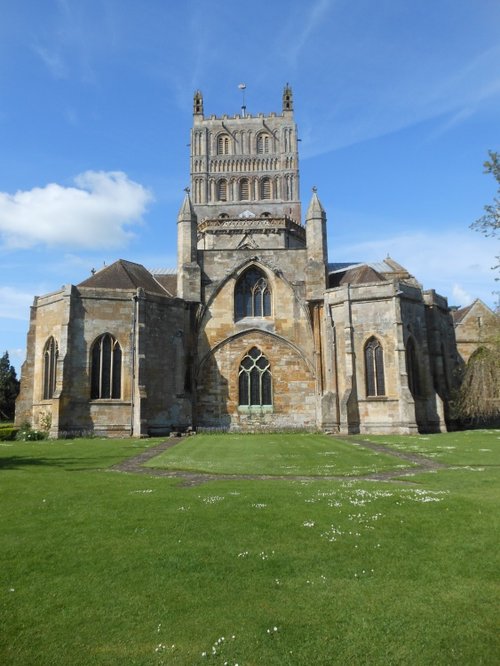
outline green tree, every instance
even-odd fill
[[[6,351],[0,359],[0,419],[11,420],[14,418],[15,410],[15,401],[19,391],[19,382],[17,378],[15,369],[10,363],[8,352]]]
[[[484,162],[484,173],[492,174],[496,180],[498,185],[497,196],[493,198],[493,203],[484,207],[485,212],[484,215],[471,225],[471,228],[481,232],[486,236],[491,237],[498,237],[500,234],[500,154],[489,150],[489,159]],[[496,259],[498,263],[492,269],[500,270],[500,258],[498,255]]]
[[[495,424],[500,420],[500,319],[497,315],[496,320],[488,326],[483,342],[470,357],[462,372],[461,384],[455,402],[456,415],[461,421],[478,423],[487,422]]]

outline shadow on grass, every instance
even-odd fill
[[[83,459],[73,458],[46,458],[34,457],[12,456],[0,457],[0,471],[14,470],[18,470],[29,467],[56,467],[69,472],[80,471],[98,471],[109,467],[116,463],[116,457],[110,456],[109,460],[105,460],[101,457],[95,460],[95,464],[87,458]]]

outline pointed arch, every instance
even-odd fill
[[[408,380],[408,385],[413,397],[417,397],[421,395],[421,387],[419,366],[416,345],[413,337],[409,337],[406,344],[406,364]]]
[[[105,333],[96,339],[93,344],[91,354],[91,399],[117,399],[121,398],[121,377],[122,355],[121,347],[115,337],[108,333]]]
[[[272,380],[271,367],[269,362],[260,349],[256,347],[252,347],[245,355],[241,361],[239,368],[239,375],[238,379],[239,391],[239,405],[248,407],[257,406],[272,406]]]
[[[46,400],[52,399],[55,391],[57,372],[58,348],[58,344],[52,335],[47,341],[44,347],[43,356],[43,399]]]
[[[385,395],[385,386],[384,365],[383,348],[379,340],[373,335],[366,343],[364,347],[365,373],[366,397],[379,397]]]
[[[236,283],[234,295],[234,311],[235,321],[246,317],[262,317],[271,316],[271,292],[267,278],[263,271],[252,265],[242,274]]]

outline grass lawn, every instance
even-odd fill
[[[315,436],[289,434],[248,439],[249,463],[262,473],[282,475],[287,464],[297,467],[288,474],[325,475],[325,465],[336,464],[333,474],[349,474],[341,481],[255,480],[212,481],[198,486],[182,486],[182,479],[110,472],[105,468],[145,450],[160,440],[0,442],[0,664],[30,666],[113,664],[125,665],[210,664],[268,665],[365,664],[456,665],[499,664],[498,566],[500,431],[478,431],[421,437],[367,437],[399,450],[429,452],[451,466],[394,483],[356,481],[352,469],[390,468],[391,459],[347,442],[343,448]],[[212,453],[205,457],[191,448],[200,436],[187,439],[170,451],[182,469],[181,456],[214,465],[206,470],[241,473],[233,437],[209,435],[206,439]],[[245,455],[244,440],[238,444],[240,458]],[[394,458],[391,465],[396,470],[402,461]]]
[[[177,446],[164,452],[146,464],[150,467],[222,474],[244,474],[284,476],[308,475],[315,476],[362,475],[372,472],[411,467],[410,463],[382,453],[357,448],[350,443],[321,434],[307,434],[226,434],[222,437],[212,434],[200,434],[183,441],[181,446]]]

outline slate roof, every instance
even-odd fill
[[[166,295],[166,291],[146,268],[140,264],[135,263],[121,259],[112,264],[101,269],[85,280],[78,285],[80,287],[135,290],[142,287],[145,291],[156,294]]]
[[[348,284],[364,284],[386,282],[387,280],[377,271],[368,264],[362,264],[343,271],[338,271],[329,275],[329,287],[333,287],[342,286]]]

